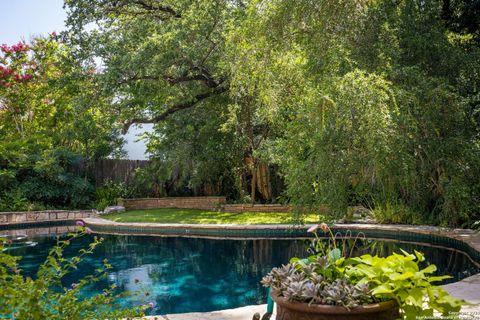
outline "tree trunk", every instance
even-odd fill
[[[271,189],[269,173],[269,166],[265,162],[257,161],[256,169],[256,173],[257,177],[256,176],[257,186],[256,184],[257,189],[264,199],[268,201],[271,200],[272,196]]]
[[[266,176],[268,200],[270,200],[271,201],[273,197],[272,196],[271,180],[270,173],[270,168],[268,164],[266,164]]]
[[[257,182],[256,165],[256,159],[252,157],[252,172],[251,191],[251,197],[252,205],[255,204],[256,186]]]

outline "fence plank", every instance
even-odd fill
[[[135,173],[136,169],[145,167],[149,164],[150,160],[136,160],[114,159],[101,159],[96,161],[92,171],[92,176],[94,177],[95,181],[97,187],[102,185],[105,181],[110,180],[116,182],[127,182],[132,179]]]

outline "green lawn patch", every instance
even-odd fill
[[[122,213],[116,213],[104,215],[102,217],[113,221],[122,222],[144,222],[167,223],[204,224],[283,224],[306,223],[318,223],[322,217],[317,214],[303,214],[299,216],[292,213],[276,213],[256,212],[234,213],[220,212],[192,209],[173,209],[165,208],[163,209],[133,210]]]

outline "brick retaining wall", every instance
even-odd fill
[[[221,196],[210,196],[208,197],[176,197],[154,198],[124,199],[121,202],[124,207],[128,210],[155,209],[160,208],[175,208],[190,209],[213,210],[220,210],[226,212],[238,213],[243,212],[290,212],[292,207],[276,204],[226,204],[226,198]]]
[[[15,224],[31,223],[49,221],[65,221],[81,219],[98,216],[96,212],[91,210],[89,211],[83,211],[77,210],[73,211],[63,210],[47,210],[45,211],[15,212],[0,212],[0,225]]]
[[[120,201],[126,210],[146,209],[163,208],[174,208],[191,209],[214,210],[219,209],[226,202],[226,198],[221,196],[210,196],[206,197],[176,197],[154,198],[126,199]]]
[[[222,211],[234,213],[249,212],[276,212],[283,213],[291,211],[291,207],[283,205],[275,204],[254,204],[256,205],[248,204],[225,204],[222,209]]]

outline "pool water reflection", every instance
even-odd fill
[[[219,310],[266,302],[266,292],[259,282],[263,276],[273,267],[287,262],[293,256],[307,256],[305,240],[279,240],[269,239],[247,240],[218,240],[195,238],[132,236],[122,236],[106,235],[104,241],[96,250],[94,254],[86,257],[80,268],[64,279],[64,285],[69,286],[80,278],[93,273],[95,269],[101,266],[105,257],[114,266],[108,277],[88,288],[84,295],[91,295],[112,284],[116,284],[120,290],[139,291],[138,295],[126,298],[120,302],[125,305],[133,305],[154,301],[156,306],[149,314],[161,314]],[[370,253],[384,256],[394,252],[399,252],[401,248],[409,252],[416,250],[424,252],[428,261],[437,265],[439,274],[449,274],[455,277],[449,281],[456,281],[480,271],[464,254],[455,251],[405,243],[365,240],[360,250],[356,250],[355,255]],[[43,237],[33,239],[38,245],[19,247],[11,251],[12,254],[24,256],[20,263],[25,275],[34,276],[39,264],[43,262],[49,251],[56,242],[56,237]],[[64,254],[72,257],[78,250],[87,246],[92,238],[82,238],[74,241]]]

